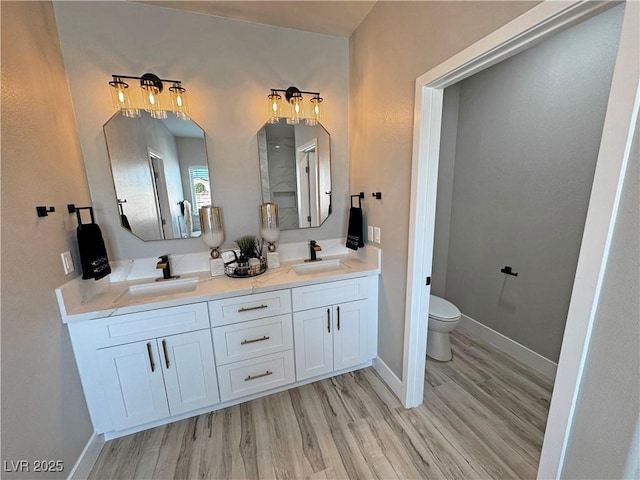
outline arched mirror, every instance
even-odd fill
[[[105,134],[122,227],[128,230],[142,240],[147,241],[196,237],[200,235],[198,207],[212,204],[204,131],[193,121],[170,118],[162,120],[151,118],[146,111],[142,111],[139,118],[129,118],[117,113],[103,126]]]
[[[316,227],[320,226],[331,214],[331,185],[330,136],[321,124],[311,126],[301,123],[297,125],[290,125],[282,118],[279,123],[267,124],[258,132],[258,142],[263,203],[276,203],[279,207],[280,230]]]

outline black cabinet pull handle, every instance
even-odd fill
[[[338,305],[337,310],[337,326],[338,332],[340,329],[340,308]]]
[[[170,365],[169,357],[167,349],[167,345],[166,340],[162,340],[163,351],[165,359],[166,368],[169,369]]]
[[[327,312],[327,329],[329,333],[331,332],[330,327],[330,310],[328,307]]]
[[[155,370],[155,363],[153,357],[151,344],[149,341],[147,344],[147,350],[149,358],[151,370],[153,373]]]

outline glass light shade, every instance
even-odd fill
[[[320,119],[321,110],[320,103],[324,100],[318,95],[316,95],[310,99],[311,105],[312,105],[310,117],[306,118],[306,125],[313,126],[317,125]]]
[[[268,123],[274,124],[279,122],[281,115],[281,95],[274,91],[272,91],[268,96],[268,114],[269,116]]]
[[[152,110],[149,114],[151,118],[160,119],[166,119],[167,117],[167,112],[163,110]]]
[[[277,242],[279,238],[280,232],[279,224],[278,205],[274,203],[260,204],[259,209],[261,224],[260,233],[262,238],[269,243],[269,251],[275,251],[275,242]]]
[[[207,206],[199,208],[199,214],[201,229],[201,238],[205,244],[211,249],[211,258],[217,258],[221,255],[218,249],[224,241],[224,231],[222,223],[221,207]]]
[[[189,120],[187,99],[186,90],[182,87],[180,83],[175,83],[169,90],[171,95],[173,110],[176,115],[179,119],[185,120]]]
[[[127,117],[135,118],[140,116],[139,110],[133,108],[131,102],[131,97],[130,99],[128,84],[118,77],[114,77],[113,81],[110,82],[112,99],[114,107]]]
[[[160,98],[160,91],[158,87],[150,85],[142,85],[143,95],[143,99],[144,109],[150,113],[153,118],[166,118],[166,113],[162,110]],[[160,116],[158,112],[164,112],[164,116]]]
[[[290,117],[287,119],[287,123],[290,124],[295,125],[299,123],[300,119],[304,117],[303,108],[303,99],[302,94],[298,93],[292,95],[289,101],[291,109]]]

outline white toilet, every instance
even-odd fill
[[[461,313],[457,307],[445,299],[431,295],[430,300],[428,326],[427,349],[427,356],[439,361],[448,361],[452,359],[452,354],[450,344],[449,332],[453,331],[460,322]]]

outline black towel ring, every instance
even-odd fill
[[[358,208],[362,208],[362,200],[364,197],[364,192],[360,192],[359,194],[354,195],[350,195],[351,205],[351,207],[354,207],[353,202],[353,198],[356,197],[358,198]]]
[[[84,207],[77,207],[73,204],[69,204],[67,205],[68,209],[68,213],[76,213],[79,228],[83,226],[80,210],[89,210],[91,219],[91,224],[95,223],[93,208],[92,206]]]

